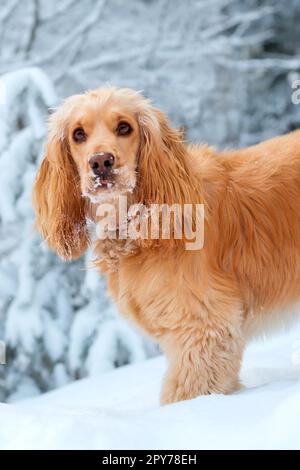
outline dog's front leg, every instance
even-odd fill
[[[231,393],[239,388],[239,373],[244,343],[240,325],[241,321],[240,314],[232,314],[228,320],[223,316],[207,312],[204,318],[199,318],[198,322],[194,320],[180,328],[172,330],[165,335],[162,342],[162,346],[169,360],[169,368],[164,383],[161,395],[161,403],[166,404],[183,400],[191,399],[197,396],[215,393]]]

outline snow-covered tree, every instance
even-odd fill
[[[144,358],[145,354],[143,343],[136,333],[118,318],[106,295],[105,281],[96,273],[87,267],[83,260],[75,263],[65,264],[47,250],[38,235],[33,229],[33,213],[31,205],[31,191],[38,164],[42,155],[45,126],[48,108],[56,102],[57,98],[51,82],[41,70],[36,68],[27,68],[1,76],[2,92],[2,103],[0,107],[0,184],[2,195],[0,202],[0,337],[7,344],[6,365],[0,365],[0,400],[22,397],[61,385],[77,377],[94,374],[107,370],[123,363]]]

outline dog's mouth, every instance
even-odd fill
[[[88,179],[82,180],[86,183],[82,188],[82,195],[96,203],[103,200],[124,194],[132,193],[136,185],[136,173],[131,171],[126,166],[121,168],[113,169],[112,171],[97,175],[89,175]]]
[[[100,189],[112,189],[115,184],[115,178],[114,180],[113,176],[104,176],[106,177],[96,176],[94,180],[93,189],[96,191]]]

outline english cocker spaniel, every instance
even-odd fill
[[[287,322],[296,316],[292,307],[300,297],[300,131],[279,137],[245,149],[220,152],[205,145],[188,145],[184,141],[182,132],[171,128],[165,115],[134,90],[105,87],[69,98],[51,115],[45,156],[36,179],[33,197],[37,227],[51,248],[63,259],[70,260],[79,257],[91,242],[86,220],[103,221],[102,208],[112,204],[120,213],[119,200],[125,197],[128,205],[142,205],[147,210],[158,205],[163,207],[203,205],[204,245],[197,249],[186,249],[187,236],[177,237],[174,231],[185,216],[177,214],[169,228],[169,237],[160,227],[155,237],[134,236],[120,237],[121,227],[105,225],[103,234],[94,240],[95,262],[108,277],[109,290],[120,311],[158,342],[168,358],[169,364],[160,399],[163,404],[192,398],[202,394],[231,393],[239,388],[239,370],[246,341],[255,334]],[[197,227],[196,213],[193,209],[189,226],[194,234]],[[146,225],[153,222],[146,216]],[[124,221],[131,220],[128,212]]]

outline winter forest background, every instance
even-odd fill
[[[33,216],[30,199],[32,184],[42,153],[48,109],[55,106],[65,96],[107,83],[140,89],[169,115],[174,125],[185,125],[188,138],[206,141],[219,146],[248,145],[268,137],[300,127],[300,107],[291,102],[292,83],[300,77],[300,0],[129,0],[63,0],[50,2],[46,0],[0,0],[0,319],[0,339],[7,344],[7,365],[0,365],[0,401],[11,401],[48,390],[87,375],[96,375],[122,364],[139,360],[156,352],[154,347],[120,319],[105,292],[105,282],[93,271],[86,268],[88,258],[74,263],[64,263],[47,250],[33,229]]]

